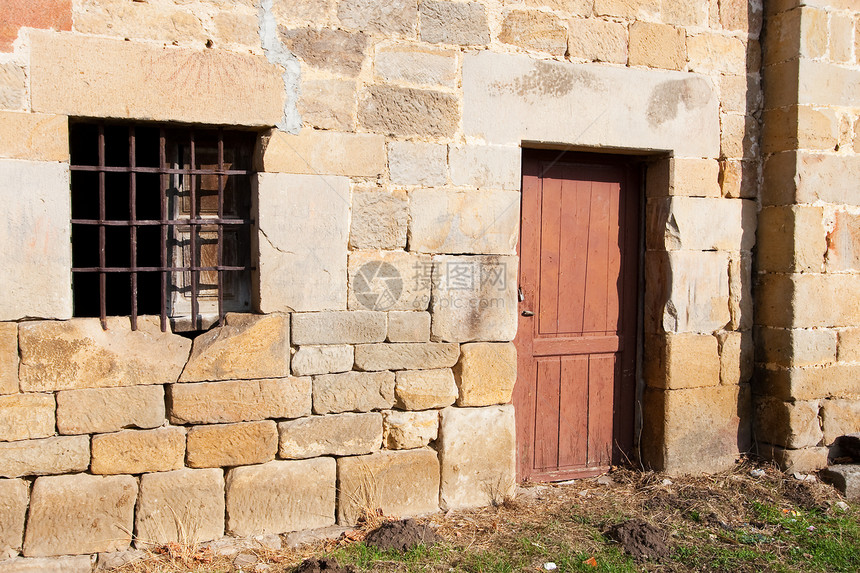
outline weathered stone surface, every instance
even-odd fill
[[[294,22],[311,23],[323,21],[326,17],[331,4],[331,0],[304,0],[300,2],[296,2],[292,0],[274,0],[272,10],[277,22],[282,25],[288,22]]]
[[[450,145],[448,153],[448,160],[450,167],[452,181],[453,185],[489,189],[501,189],[519,191],[521,182],[521,163],[522,151],[519,147],[505,146]]]
[[[668,25],[641,21],[636,21],[630,26],[629,37],[629,65],[634,66],[641,65],[650,67],[674,70],[682,70],[686,64],[685,34],[683,30]]]
[[[384,451],[364,456],[340,458],[337,462],[337,469],[339,489],[338,496],[338,523],[342,525],[355,524],[363,511],[381,509],[383,514],[404,517],[436,512],[439,508],[439,465],[436,452],[429,449],[418,449],[406,451]]]
[[[441,369],[404,371],[396,372],[395,397],[395,407],[406,410],[424,410],[449,406],[453,404],[457,397],[457,388],[452,371],[448,368]]]
[[[623,24],[604,20],[588,18],[589,19],[573,19],[568,21],[568,49],[572,57],[585,59],[591,61],[597,61],[623,64],[627,62],[628,48],[627,27]]]
[[[224,536],[225,494],[224,476],[222,469],[181,469],[175,471],[142,475],[140,481],[140,492],[136,507],[135,529],[136,537],[135,544],[139,547],[149,547],[173,542],[192,545]]]
[[[538,11],[513,10],[505,16],[498,38],[503,43],[515,45],[526,49],[545,52],[558,56],[564,56],[567,48],[567,29],[558,17],[549,13]]]
[[[394,403],[394,393],[395,377],[394,373],[386,371],[380,372],[357,372],[353,371],[339,374],[322,375],[314,377],[313,390],[313,408],[315,414],[323,414],[355,411],[364,412],[391,408]]]
[[[420,269],[431,268],[431,256],[398,251],[352,251],[349,256],[348,271],[349,275],[348,308],[354,310],[386,311],[391,310],[426,310],[430,301],[430,282],[415,278],[420,275]]]
[[[0,479],[0,555],[6,555],[9,550],[16,552],[20,550],[22,546],[25,520],[29,499],[29,484],[23,479]]]
[[[822,408],[820,412],[823,432],[823,445],[830,446],[841,436],[860,432],[860,400],[854,399],[832,399],[821,401]]]
[[[254,10],[241,12],[234,9],[230,11],[223,11],[214,15],[213,20],[215,34],[221,45],[228,44],[237,44],[256,47],[260,41],[259,16]]]
[[[654,19],[658,14],[659,7],[655,5],[647,0],[595,0],[594,5],[594,11],[596,15],[605,16],[614,16],[630,20],[647,19]]]
[[[281,69],[261,56],[246,55],[224,50],[199,51],[65,33],[39,32],[30,35],[30,91],[33,111],[75,116],[106,117],[238,125],[270,126],[279,122],[283,115],[285,97]],[[174,74],[177,69],[189,70],[179,82],[157,81]]]
[[[782,275],[772,274],[760,279],[757,295],[756,315],[758,324],[770,326],[794,328],[827,327],[844,327],[853,326],[853,317],[860,316],[860,274],[804,274]]]
[[[763,327],[756,330],[756,358],[759,362],[772,364],[784,367],[795,366],[806,366],[830,363],[837,361],[837,332],[833,330],[819,329],[780,329]]]
[[[487,44],[490,39],[490,33],[487,21],[486,7],[482,4],[477,2],[455,2],[431,0],[420,4],[420,18],[421,40],[433,43],[438,43],[468,45],[480,45]]]
[[[754,349],[752,331],[739,332],[735,331],[728,331],[717,334],[720,345],[720,384],[730,385],[748,382],[752,376],[754,368]]]
[[[856,396],[858,392],[857,380],[860,373],[860,365],[851,363],[837,363],[822,366],[800,367],[773,370],[763,369],[758,372],[757,381],[760,392],[784,400],[814,400],[822,398],[847,398]]]
[[[225,325],[211,330],[195,338],[190,357],[179,379],[180,382],[272,378],[288,376],[290,371],[289,326],[289,317],[284,315],[256,315],[228,313],[225,319]]]
[[[828,271],[860,271],[860,215],[841,211],[835,214],[833,227],[827,235],[827,249],[826,262]]]
[[[717,337],[706,334],[667,334],[647,335],[644,367],[646,383],[651,387],[666,389],[678,389],[720,385],[720,358]]]
[[[393,141],[388,144],[388,160],[391,183],[402,185],[422,185],[426,186],[443,185],[447,182],[447,168],[448,154],[446,146],[442,145],[422,142]]]
[[[418,11],[416,3],[406,0],[394,0],[390,2],[381,3],[374,0],[344,0],[337,3],[337,14],[340,21],[346,28],[381,33],[413,36],[417,23]]]
[[[309,460],[293,461],[274,461],[255,466],[235,468],[228,473],[226,500],[228,533],[238,536],[245,536],[278,533],[329,526],[335,523],[336,461],[332,458],[323,457]]]
[[[512,256],[434,256],[433,289],[431,303],[432,325],[432,336],[434,340],[463,342],[476,341],[513,341],[517,326],[517,258]]]
[[[431,318],[429,312],[397,311],[392,311],[388,313],[388,332],[387,341],[395,343],[402,342],[428,342],[430,339]]]
[[[382,415],[378,413],[365,413],[359,414],[346,413],[334,415],[313,416],[278,424],[279,442],[278,457],[290,459],[309,458],[326,455],[344,456],[366,454],[379,449],[382,442]]]
[[[441,467],[441,507],[447,510],[486,505],[500,502],[512,494],[515,487],[515,451],[516,447],[514,409],[512,405],[478,408],[448,408],[442,411],[438,442]]]
[[[100,389],[87,389],[63,391],[57,393],[57,428],[60,434],[83,434],[115,432],[125,428],[149,429],[161,426],[165,421],[164,389],[160,386],[140,386]]]
[[[731,159],[720,160],[720,182],[723,197],[754,199],[758,197],[759,185],[758,181],[760,170],[756,161]]]
[[[688,36],[686,40],[689,66],[692,71],[708,73],[717,72],[742,75],[747,74],[747,48],[745,44],[740,38],[716,33],[702,33]]]
[[[92,438],[92,457],[91,472],[95,474],[134,474],[173,470],[183,467],[184,463],[186,443],[185,429],[177,427],[165,427],[152,430],[126,430],[114,433],[98,435]]]
[[[280,29],[280,36],[286,47],[296,56],[310,66],[330,70],[349,77],[353,77],[359,74],[366,56],[367,36],[359,32],[355,33],[327,28],[318,29],[308,28],[301,28],[292,30]]]
[[[274,459],[278,447],[277,424],[271,420],[199,426],[192,427],[188,432],[187,447],[187,464],[191,467],[199,468],[235,466],[264,463]]]
[[[646,182],[646,192],[649,197],[679,196],[698,197],[710,197],[719,198],[721,194],[719,179],[719,163],[715,160],[692,158],[670,158],[665,160],[656,162],[648,167]]]
[[[406,247],[408,215],[408,201],[406,192],[402,191],[388,192],[376,189],[359,189],[352,193],[352,212],[349,244],[352,249],[402,249]]]
[[[2,563],[4,573],[90,573],[92,570],[92,563],[89,555],[81,555],[79,556],[72,556],[37,558],[17,558],[11,559]]]
[[[455,95],[443,92],[385,85],[375,85],[367,88],[360,98],[358,110],[359,123],[367,130],[385,135],[442,138],[452,137],[457,129],[460,116],[459,101]]]
[[[349,211],[350,203],[349,180],[345,177],[333,177],[314,175],[297,175],[278,173],[262,173],[257,176],[258,197],[260,309],[262,313],[338,309],[346,309],[347,281],[347,247],[349,231]]]
[[[852,501],[857,501],[860,497],[860,465],[856,464],[842,464],[838,465],[832,465],[821,471],[821,478],[833,484],[844,494],[846,498]]]
[[[86,1],[76,3],[74,15],[75,30],[87,34],[104,35],[122,38],[156,40],[171,43],[194,41],[201,44],[207,40],[207,33],[199,16],[186,5],[143,3],[130,3],[117,0]]]
[[[356,96],[356,82],[351,80],[329,79],[310,79],[303,76],[300,96],[297,106],[299,112],[304,123],[320,129],[346,132],[354,129],[354,112]]]
[[[389,449],[411,449],[424,447],[438,438],[439,413],[435,410],[408,412],[392,410],[384,412],[383,427],[383,445]]]
[[[14,62],[5,62],[0,65],[0,109],[15,110],[19,110],[24,109],[26,100],[26,77],[22,66]]]
[[[786,402],[776,399],[762,397],[757,399],[754,419],[754,430],[757,439],[778,446],[791,449],[819,446],[823,437],[822,429],[819,419],[820,400]]]
[[[292,316],[292,341],[295,345],[318,344],[349,344],[375,342],[380,342],[385,339],[386,329],[386,316],[383,312],[365,311],[350,311],[348,312],[327,312],[297,313]]]
[[[785,449],[774,445],[763,443],[758,444],[759,455],[765,459],[770,459],[777,463],[781,469],[787,473],[801,472],[805,473],[815,471],[828,466],[828,448],[824,447],[817,447],[798,449]]]
[[[0,441],[10,441],[49,437],[54,434],[55,400],[53,394],[14,394],[6,396],[0,396]]]
[[[757,261],[759,270],[777,272],[821,272],[825,257],[829,255],[827,236],[824,225],[823,207],[801,205],[764,207],[759,214]]]
[[[354,363],[354,351],[352,346],[346,345],[328,345],[324,346],[300,346],[292,360],[292,366],[293,374],[298,376],[326,374],[350,371]]]
[[[860,205],[860,199],[850,181],[860,176],[860,155],[843,155],[819,154],[791,151],[770,156],[765,164],[765,184],[762,190],[762,200],[764,204],[783,205],[798,203],[814,203],[819,200],[829,203],[849,205]]]
[[[18,350],[18,327],[17,323],[5,322],[0,322],[0,395],[16,393],[19,391],[18,374],[19,365]]]
[[[519,215],[520,193],[516,191],[491,191],[487,190],[463,192],[450,189],[420,189],[409,192],[411,223],[409,229],[409,244],[412,251],[432,253],[514,254],[516,247],[519,228]]]
[[[161,332],[158,317],[138,317],[138,330],[132,332],[128,317],[107,317],[107,330],[103,329],[98,318],[79,318],[64,322],[52,321],[26,322],[19,325],[19,341],[21,360],[19,373],[22,391],[36,391],[125,386],[168,383],[177,381],[188,357],[191,343],[188,339],[168,332]]]
[[[32,113],[0,112],[0,157],[37,161],[69,161],[68,124],[68,118],[63,116]]]
[[[719,79],[721,109],[725,112],[750,115],[760,111],[763,103],[763,98],[760,81],[745,75],[722,75]]]
[[[374,63],[374,70],[377,77],[390,82],[404,82],[418,85],[441,86],[452,88],[457,87],[458,75],[457,53],[452,50],[443,50],[423,48],[414,46],[393,45],[378,48]]]
[[[707,77],[689,73],[623,68],[594,64],[578,64],[538,60],[525,56],[482,52],[463,56],[463,131],[465,136],[483,139],[487,144],[520,145],[522,141],[543,141],[578,145],[652,149],[671,149],[679,157],[719,157],[719,104],[712,81]],[[505,121],[498,121],[499,109],[505,109]],[[574,115],[565,110],[578,109]]]
[[[60,245],[68,245],[70,240],[69,168],[67,164],[16,160],[0,160],[0,200],[5,206],[3,218],[4,222],[0,227],[0,244],[4,245],[5,254],[0,262],[0,289],[4,293],[0,301],[0,320],[14,320],[27,317],[50,318],[69,318],[72,313],[72,300],[69,277],[71,265],[71,249],[56,248]]]
[[[526,0],[525,5],[531,7],[544,7],[563,12],[581,16],[592,15],[593,7],[593,0]]]
[[[759,155],[760,127],[757,118],[736,114],[721,114],[721,156],[728,158],[737,158],[754,159]]]
[[[85,554],[121,550],[129,546],[133,529],[133,513],[138,491],[137,480],[131,476],[107,476],[75,475],[43,477],[37,478],[33,486],[27,527],[24,543],[24,556],[37,557],[71,554]]]
[[[747,200],[719,199],[688,197],[669,197],[671,198],[651,199],[648,203],[648,248],[659,250],[728,251],[751,250],[755,243],[756,211],[756,203]],[[720,221],[719,225],[711,224],[714,220]]]
[[[360,345],[356,346],[355,353],[355,364],[357,369],[367,371],[390,370],[410,370],[444,368],[450,368],[455,364],[459,355],[459,348],[457,344],[429,342],[425,343],[395,343]]]
[[[88,436],[69,436],[48,438],[4,443],[0,443],[0,477],[15,477],[31,475],[46,475],[85,471],[90,465],[90,445]]]
[[[810,105],[856,107],[860,104],[860,78],[855,69],[823,61],[815,61],[801,57],[799,64],[799,84],[798,103]]]
[[[839,121],[834,110],[827,108],[817,108],[810,105],[802,106],[793,105],[786,107],[765,110],[762,116],[763,125],[762,136],[762,150],[766,153],[773,153],[800,148],[804,149],[825,151],[833,149],[839,140]]]
[[[840,331],[838,337],[838,360],[842,362],[860,362],[860,328],[851,328]]]
[[[517,355],[515,346],[511,343],[470,343],[461,345],[461,355],[453,370],[458,389],[457,406],[466,407],[485,406],[510,403],[517,376]]]
[[[385,171],[385,155],[384,138],[378,135],[349,133],[304,128],[296,136],[277,130],[264,139],[258,153],[257,161],[267,173],[288,173],[293,174],[347,176],[375,176]],[[349,203],[349,190],[338,184],[340,180],[325,178],[322,183],[332,187],[337,196],[331,196],[326,199]],[[290,179],[283,177],[275,180],[282,182],[281,193],[295,193],[292,188],[310,185],[309,179],[294,176]],[[319,190],[319,183],[310,191]]]
[[[265,380],[234,381],[193,384],[178,384],[168,387],[170,402],[170,418],[173,423],[181,424],[198,423],[220,423],[258,420],[268,418],[296,418],[310,414],[311,403],[311,379],[306,377],[292,377],[288,378]]]

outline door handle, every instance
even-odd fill
[[[530,317],[534,316],[534,311],[524,310],[521,313],[521,315],[525,317]]]

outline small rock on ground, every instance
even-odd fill
[[[637,560],[666,558],[670,553],[670,549],[665,542],[666,536],[665,532],[659,528],[648,523],[641,519],[632,519],[623,523],[613,526],[605,534],[620,543],[623,549]]]
[[[368,534],[365,540],[366,544],[382,550],[394,549],[401,551],[407,551],[421,544],[429,546],[434,544],[440,540],[435,532],[426,525],[419,525],[413,518],[399,521],[388,522]]]

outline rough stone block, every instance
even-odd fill
[[[452,371],[448,368],[442,369],[403,371],[396,372],[395,395],[395,406],[400,409],[407,410],[424,410],[449,406],[453,404],[457,397],[457,388]]]
[[[456,95],[444,92],[394,86],[390,85],[375,85],[367,88],[359,98],[358,117],[361,126],[372,132],[393,136],[411,136],[429,138],[451,138],[458,128],[460,118],[459,100]]]
[[[8,441],[23,440],[48,437],[54,435],[55,400],[53,394],[13,394],[6,396],[0,396],[0,441]]]
[[[140,481],[140,492],[136,507],[135,533],[137,547],[148,547],[172,542],[191,545],[219,538],[224,535],[225,495],[224,475],[222,469],[181,469],[175,471],[142,475]]]
[[[630,20],[649,19],[654,19],[658,14],[659,7],[645,0],[595,0],[594,5],[594,11],[597,16],[613,16]]]
[[[589,18],[585,19],[573,19],[568,21],[568,50],[572,58],[581,58],[591,61],[595,61],[626,64],[628,56],[628,44],[627,27],[621,23],[597,19]]]
[[[348,308],[352,310],[364,310],[381,311],[396,310],[407,311],[414,310],[419,311],[427,309],[430,301],[430,281],[420,280],[420,270],[432,268],[430,256],[399,251],[354,251],[349,254],[348,271],[349,275]]]
[[[824,447],[817,447],[798,449],[785,449],[778,446],[763,443],[758,445],[758,452],[761,457],[772,460],[786,473],[791,473],[800,472],[802,473],[813,472],[828,466],[828,448]]]
[[[262,57],[221,50],[201,51],[73,34],[35,31],[30,34],[30,91],[33,111],[75,116],[130,118],[215,124],[266,126],[277,124],[283,116],[285,97],[281,68]],[[177,69],[197,70],[184,75],[182,81],[158,81],[173,75]]]
[[[292,315],[292,343],[296,345],[319,344],[349,344],[379,342],[384,341],[386,334],[386,316],[384,312],[364,311],[351,311],[347,312],[327,312],[297,313]]]
[[[852,328],[839,331],[838,338],[838,360],[841,362],[860,362],[860,328]]]
[[[90,445],[88,436],[69,436],[0,443],[0,477],[16,477],[32,475],[45,475],[84,471],[90,466]]]
[[[501,42],[518,46],[530,50],[545,52],[558,56],[564,56],[567,48],[567,29],[558,17],[550,13],[538,11],[513,10],[505,16],[498,38]]]
[[[839,465],[832,465],[822,470],[821,475],[822,479],[836,486],[845,496],[848,500],[857,501],[860,497],[860,465],[854,464],[843,464]]]
[[[754,367],[754,349],[752,331],[739,332],[735,331],[728,331],[717,334],[720,345],[720,383],[726,385],[735,385],[748,382],[752,376]]]
[[[93,567],[90,555],[81,555],[79,556],[47,557],[48,558],[15,558],[3,562],[3,573],[91,573]]]
[[[329,345],[325,346],[300,346],[292,360],[292,366],[293,374],[298,376],[326,374],[344,372],[351,370],[354,363],[354,351],[352,346],[346,345]]]
[[[497,404],[505,404],[511,401],[513,389],[517,379],[517,352],[513,343],[470,343],[461,345],[461,355],[453,370],[458,389],[457,406],[466,407],[487,406]]]
[[[441,86],[451,88],[457,87],[458,81],[458,69],[457,52],[450,50],[443,50],[417,47],[412,45],[394,45],[378,47],[374,63],[375,76],[389,82],[404,82],[418,85],[435,86]]]
[[[737,198],[754,199],[758,198],[759,186],[758,180],[760,173],[759,164],[755,161],[747,160],[725,159],[720,161],[720,183],[722,195],[729,198]]]
[[[436,410],[409,412],[392,410],[384,412],[383,427],[383,445],[389,449],[412,449],[424,447],[438,438],[439,414]]]
[[[760,80],[755,79],[747,75],[721,75],[719,81],[721,108],[724,112],[745,115],[751,115],[760,111],[763,103],[763,98]]]
[[[852,63],[853,57],[852,58],[854,31],[856,18],[841,14],[832,14],[830,18],[829,43],[829,59],[833,61],[845,64]]]
[[[519,147],[505,146],[449,145],[448,160],[450,167],[452,184],[459,186],[466,186],[471,188],[500,189],[519,191],[521,184],[521,163],[522,151]]]
[[[259,286],[260,308],[262,313],[341,309],[346,309],[347,281],[347,253],[350,199],[349,180],[344,177],[274,173],[259,173],[257,177],[259,241]]]
[[[0,65],[0,109],[13,110],[21,110],[25,108],[26,102],[26,78],[24,70],[22,66],[14,62],[5,62]]]
[[[726,251],[751,250],[755,243],[756,214],[756,205],[753,201],[742,200],[689,197],[671,197],[649,200],[648,207],[649,217],[648,248],[658,250]],[[712,223],[719,220],[719,224]]]
[[[327,455],[342,456],[367,454],[379,449],[382,442],[382,415],[378,413],[365,413],[359,414],[346,413],[337,415],[313,416],[278,424],[279,442],[278,457],[290,459],[310,458]]]
[[[679,389],[719,385],[721,368],[718,340],[715,336],[704,334],[667,334],[647,334],[645,345],[645,378],[649,387],[667,389]]]
[[[824,263],[825,255],[829,255],[827,236],[824,225],[824,215],[822,206],[767,206],[760,211],[757,229],[757,265],[760,270],[774,272],[821,272]]]
[[[429,342],[425,343],[394,343],[359,345],[355,347],[355,365],[358,370],[372,371],[387,370],[408,370],[450,368],[456,363],[459,355],[459,348],[457,344]]]
[[[294,418],[309,415],[311,406],[311,380],[306,376],[280,379],[237,381],[172,385],[168,389],[170,400],[170,418],[173,423],[181,424],[198,423],[222,423],[258,420],[268,418]]]
[[[768,326],[792,328],[843,327],[853,326],[853,317],[860,316],[860,275],[852,274],[804,274],[782,275],[772,274],[763,276],[759,281],[756,310],[757,324]]]
[[[834,111],[826,108],[814,108],[810,106],[792,106],[766,110],[762,117],[762,152],[767,153],[775,153],[788,150],[802,149],[815,150],[832,150],[839,141],[839,121]]]
[[[860,400],[854,399],[831,399],[821,401],[822,408],[820,412],[823,432],[823,445],[830,446],[834,444],[839,437],[860,432]]]
[[[335,79],[316,79],[308,78],[303,75],[301,87],[301,92],[297,108],[305,125],[310,125],[319,129],[346,132],[354,130],[354,115],[357,85],[355,81]]]
[[[422,189],[409,192],[409,208],[410,216],[409,239],[410,251],[438,253],[514,254],[516,247],[519,229],[519,215],[520,193],[516,191],[494,191],[486,190],[465,192],[448,189]]]
[[[516,447],[514,409],[512,405],[478,408],[447,408],[442,411],[438,443],[441,466],[441,507],[448,510],[487,505],[500,502],[512,494],[515,487],[515,451]]]
[[[91,472],[95,474],[135,474],[173,470],[183,467],[184,463],[186,444],[185,428],[165,427],[152,430],[126,430],[114,433],[98,435],[92,438],[92,457]]]
[[[671,2],[661,5],[661,16],[660,20],[666,23],[682,26],[707,26],[709,18],[709,8],[716,9],[716,6],[711,7],[707,0],[695,0],[688,2]],[[729,0],[723,0],[727,4]]]
[[[752,296],[753,281],[752,274],[752,254],[748,252],[735,253],[730,254],[729,271],[729,307],[731,319],[727,330],[750,330],[753,326],[755,309]]]
[[[768,184],[763,187],[763,201],[772,204],[813,203],[819,200],[829,203],[848,205],[860,205],[860,198],[851,182],[860,176],[860,156],[821,154],[798,152],[791,152],[772,157],[766,164],[765,177]]]
[[[189,467],[202,468],[235,466],[265,463],[274,459],[278,448],[277,423],[271,420],[199,426],[192,427],[188,432],[187,447],[187,463]]]
[[[27,528],[24,541],[24,555],[30,557],[40,557],[70,554],[86,554],[122,550],[129,546],[133,529],[133,514],[138,491],[138,482],[133,476],[95,476],[84,474],[44,477],[37,478],[33,486]]]
[[[724,0],[719,6],[719,19],[723,29],[748,33],[752,35],[756,35],[760,32],[762,24],[762,6],[750,3],[746,0]]]
[[[517,258],[510,256],[434,256],[433,279],[433,289],[431,301],[432,327],[433,340],[464,342],[475,341],[511,341],[516,333],[518,316],[517,301]]]
[[[29,499],[29,484],[23,479],[0,479],[0,555],[6,555],[8,551],[19,552],[22,546],[25,520]]]
[[[257,161],[267,173],[281,173],[342,176],[361,176],[374,177],[385,171],[385,155],[384,138],[378,135],[349,133],[309,129],[305,128],[297,136],[278,130],[274,131],[264,140],[258,152]],[[295,178],[296,183],[307,182],[308,178]],[[348,201],[348,191],[342,195]],[[289,193],[288,188],[282,191]]]
[[[646,192],[649,197],[679,196],[696,197],[712,197],[717,198],[721,196],[721,191],[719,181],[719,163],[712,159],[684,158],[671,158],[656,162],[649,166],[646,179]]]
[[[827,247],[826,264],[828,272],[851,271],[860,271],[860,215],[847,212],[841,211],[835,213],[833,228],[827,233]]]
[[[650,67],[674,70],[683,70],[687,61],[684,30],[667,25],[642,21],[636,21],[630,26],[629,35],[629,52],[628,61],[631,66],[641,65]]]
[[[351,249],[404,249],[406,245],[408,217],[408,199],[405,191],[388,192],[377,189],[358,189],[352,193],[352,212],[349,245]]]
[[[284,315],[258,315],[229,313],[226,317],[224,326],[212,329],[194,339],[190,357],[179,379],[180,382],[272,378],[288,376],[290,371],[289,326],[289,317]]]
[[[529,7],[542,8],[549,8],[558,12],[562,12],[573,15],[582,16],[588,16],[592,15],[593,9],[593,0],[526,0],[525,5]]]
[[[488,43],[490,39],[490,34],[485,6],[478,2],[456,2],[431,0],[420,4],[420,39],[424,42],[466,45],[483,45]]]
[[[346,28],[385,34],[413,36],[417,25],[418,9],[416,4],[408,0],[395,0],[390,2],[380,3],[373,0],[344,0],[337,3],[337,17]]]
[[[107,317],[107,330],[103,329],[98,318],[80,318],[68,321],[43,321],[22,323],[19,327],[19,342],[21,361],[19,373],[22,391],[43,391],[172,383],[177,380],[188,358],[191,342],[186,338],[167,332],[161,332],[158,317],[138,317],[138,330],[132,331],[128,317]]]
[[[688,36],[686,40],[690,69],[695,72],[711,73],[716,72],[743,75],[747,73],[747,47],[743,41],[737,37],[713,33],[702,33]]]
[[[335,521],[336,463],[333,458],[324,457],[309,460],[291,461],[274,461],[255,466],[237,468],[230,470],[227,476],[226,506],[227,510],[227,529],[230,534],[243,537],[318,528],[333,525]]]
[[[831,363],[837,361],[837,332],[833,330],[819,329],[780,329],[763,327],[756,330],[756,358],[758,362],[784,367],[797,366],[806,366]]]
[[[758,371],[757,382],[760,392],[786,401],[791,400],[815,400],[823,398],[842,398],[853,397],[857,395],[857,380],[860,373],[860,365],[849,363],[838,363],[821,366],[797,367],[785,369],[763,369]]]
[[[313,405],[314,413],[319,414],[337,413],[353,411],[362,412],[392,408],[394,401],[394,394],[395,376],[393,372],[352,372],[324,375],[314,377],[313,390]]]
[[[18,374],[19,365],[18,348],[18,327],[17,323],[5,322],[0,322],[0,395],[16,393],[19,391]],[[429,335],[429,323],[428,325],[428,337]]]
[[[817,61],[801,58],[799,62],[799,85],[798,102],[803,105],[816,106],[850,107],[855,108],[860,106],[860,76],[854,68],[821,60]]]
[[[759,155],[758,149],[760,138],[760,125],[755,117],[736,114],[721,114],[720,118],[721,124],[721,155],[726,158],[743,158],[753,160]]]
[[[192,42],[200,47],[209,38],[199,15],[183,5],[143,3],[136,4],[114,0],[106,0],[101,2],[76,3],[73,17],[75,31],[90,34],[132,39],[157,40],[167,43]]]
[[[3,216],[4,223],[0,227],[0,244],[4,245],[5,254],[0,262],[0,290],[4,293],[0,303],[0,320],[14,320],[24,318],[70,318],[72,313],[72,298],[70,285],[71,249],[56,247],[70,243],[70,209],[69,192],[70,178],[68,164],[14,160],[0,160],[0,200],[5,206]]]
[[[754,430],[757,439],[771,444],[790,449],[797,449],[822,445],[823,434],[819,418],[820,400],[785,402],[774,398],[757,398],[754,420]]]
[[[428,312],[398,311],[392,311],[388,313],[388,332],[387,341],[392,343],[411,342],[428,342],[430,338],[431,317]]]
[[[290,52],[312,67],[332,71],[347,77],[356,77],[360,72],[365,59],[368,41],[367,36],[360,32],[351,32],[327,28],[318,29],[312,28],[304,28],[292,29],[280,28],[281,39]]]
[[[57,393],[57,428],[60,434],[86,434],[115,432],[125,428],[149,429],[161,426],[165,421],[164,389],[160,386],[139,386],[99,389],[87,389],[63,391]]]
[[[68,118],[64,116],[31,113],[5,112],[0,112],[0,157],[37,161],[56,161],[60,162],[69,160],[68,124]]]
[[[384,451],[364,456],[340,458],[337,462],[337,469],[339,489],[338,504],[338,523],[342,525],[355,525],[362,511],[381,509],[383,514],[404,517],[436,512],[439,508],[439,465],[436,452],[429,449],[418,449],[406,451]]]
[[[400,185],[421,185],[425,186],[444,185],[447,181],[447,170],[448,152],[446,146],[442,145],[422,142],[393,141],[388,143],[388,163],[391,182]]]

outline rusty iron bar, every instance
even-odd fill
[[[138,276],[136,267],[137,265],[137,227],[134,223],[136,219],[136,173],[132,170],[129,175],[130,179],[129,197],[130,219],[131,226],[130,231],[130,255],[131,271],[130,275],[131,301],[131,315],[130,319],[132,331],[137,329],[138,304]],[[136,165],[136,142],[134,126],[129,126],[129,164],[133,169]]]

